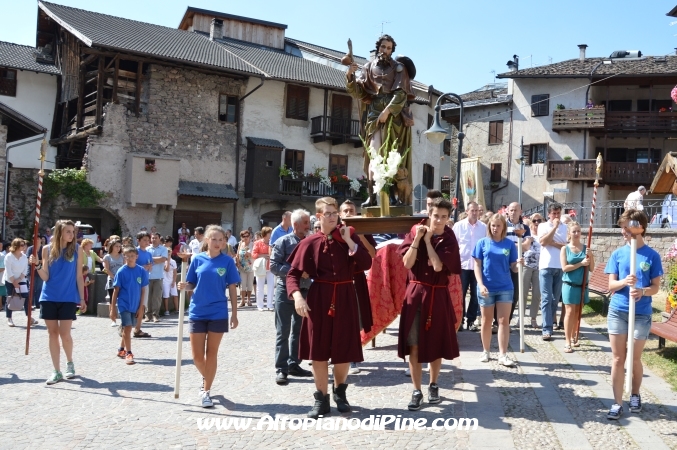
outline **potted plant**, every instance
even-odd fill
[[[564,155],[563,160],[568,161],[572,160],[572,157],[570,156],[565,156]]]

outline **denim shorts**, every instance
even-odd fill
[[[628,321],[629,313],[613,309],[609,309],[607,318],[609,334],[620,335],[628,335]],[[651,315],[644,315],[636,314],[635,319],[634,340],[647,340],[649,335],[652,323],[652,319]]]
[[[477,291],[478,302],[481,307],[491,307],[495,305],[495,303],[511,303],[512,305],[513,300],[514,290],[497,291],[493,292],[489,292],[488,296],[483,297],[480,292],[479,285]]]
[[[122,327],[128,327],[133,326],[136,322],[136,314],[128,311],[119,311],[118,309],[118,315],[120,318]]]

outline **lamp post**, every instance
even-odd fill
[[[450,132],[440,125],[440,120],[441,102],[446,97],[458,102],[460,109],[459,121],[458,144],[456,175],[456,184],[454,197],[453,201],[454,205],[454,222],[456,222],[458,217],[458,200],[460,192],[461,180],[461,170],[462,148],[463,140],[465,136],[462,130],[463,124],[463,118],[464,106],[462,98],[458,95],[453,93],[446,93],[439,97],[436,103],[434,121],[431,127],[425,133],[428,140],[434,144],[441,144]],[[450,176],[451,174],[451,159],[450,157]]]

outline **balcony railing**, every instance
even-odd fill
[[[574,109],[554,110],[552,127],[553,131],[589,129],[605,128],[605,110],[601,108],[594,108],[592,109]]]
[[[334,183],[328,186],[320,181],[320,178],[308,177],[300,177],[295,179],[288,177],[283,177],[280,181],[280,194],[292,196],[321,197],[329,196],[339,198],[362,200],[366,188],[363,184],[359,191],[356,191],[351,188],[350,183],[342,181]]]
[[[638,184],[650,184],[656,174],[659,164],[653,163],[605,162],[602,167],[602,171],[600,175],[600,181],[607,183],[635,185]],[[589,160],[548,161],[547,166],[547,180],[595,180],[596,161],[592,159]]]
[[[568,130],[582,130],[589,129],[592,133],[597,135],[606,133],[613,134],[627,135],[650,133],[677,134],[677,112],[641,112],[633,111],[627,112],[609,111],[599,108],[587,109],[554,110],[552,128],[556,132]]]
[[[358,120],[345,119],[334,118],[330,116],[316,116],[311,119],[311,136],[315,142],[319,142],[329,140],[334,144],[348,143],[361,144],[360,136],[360,125]]]

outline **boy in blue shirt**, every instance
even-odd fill
[[[137,249],[133,247],[125,247],[122,252],[126,263],[116,273],[113,284],[113,294],[110,306],[110,319],[115,321],[119,312],[123,334],[118,353],[118,357],[125,358],[127,365],[135,364],[131,347],[131,331],[136,320],[144,316],[144,306],[141,300],[149,283],[148,273],[145,268],[136,264],[138,253]]]

